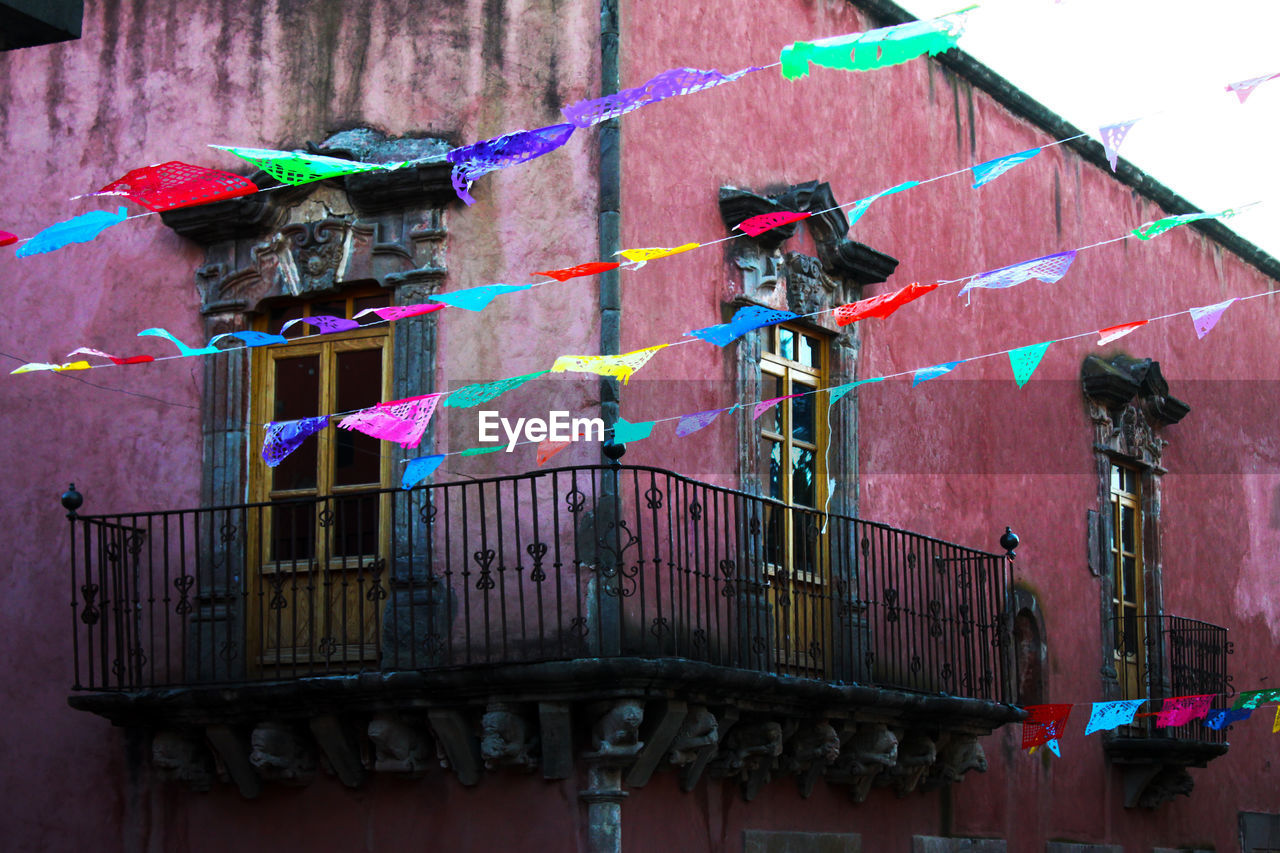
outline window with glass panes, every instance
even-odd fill
[[[390,486],[390,461],[382,442],[358,432],[336,428],[336,420],[329,428],[308,439],[273,470],[254,459],[251,480],[255,500],[270,504],[259,516],[258,577],[254,580],[261,665],[281,665],[313,660],[320,654],[329,663],[362,661],[375,655],[377,613],[352,590],[363,590],[389,539],[387,500],[375,491]],[[299,322],[284,333],[294,343],[255,349],[253,367],[253,414],[255,447],[261,446],[266,423],[362,409],[391,398],[391,340],[389,327],[373,314],[359,321],[368,325],[339,334],[314,335],[315,328]],[[262,321],[262,331],[278,332],[287,320],[326,314],[352,320],[361,310],[389,305],[387,294],[364,294],[283,306],[270,310]]]
[[[1141,670],[1144,645],[1144,616],[1141,486],[1139,471],[1113,462],[1111,466],[1110,499],[1112,514],[1112,534],[1111,551],[1113,570],[1113,607],[1116,655],[1119,675],[1127,698],[1138,698],[1142,695]]]

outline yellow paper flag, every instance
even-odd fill
[[[591,373],[617,378],[626,384],[634,372],[644,366],[655,353],[668,345],[662,344],[656,346],[618,355],[574,356],[570,355],[558,357],[550,370],[554,373],[569,372]]]
[[[91,369],[90,362],[81,360],[62,364],[42,363],[33,363],[25,364],[11,371],[11,375],[40,371],[59,371],[82,370]]]
[[[1272,734],[1280,732],[1280,704],[1277,707],[1275,720],[1273,725]]]
[[[650,248],[629,249],[614,253],[624,257],[629,261],[641,263],[685,252],[697,248],[702,244],[694,242],[671,248],[656,247]]]

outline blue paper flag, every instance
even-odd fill
[[[1058,738],[1047,741],[1046,746],[1056,757],[1061,757],[1061,755]]]
[[[211,344],[201,348],[194,348],[185,344],[163,328],[148,328],[138,333],[138,336],[153,336],[165,339],[177,346],[183,356],[193,356],[213,354],[219,352],[218,348]]]
[[[924,382],[946,374],[950,372],[966,360],[960,360],[919,369],[914,372],[912,386],[912,388]]]
[[[1018,165],[1030,159],[1040,152],[1041,148],[1034,148],[1025,151],[994,159],[971,167],[974,178],[973,188],[978,188],[991,181]]]
[[[1140,699],[1106,702],[1093,702],[1092,712],[1085,729],[1086,735],[1103,730],[1112,730],[1120,726],[1131,724],[1138,708],[1147,700]]]
[[[438,454],[409,459],[403,474],[401,485],[402,489],[410,489],[434,473],[444,460],[446,456]]]
[[[916,186],[920,183],[912,180],[900,184],[857,201],[851,208],[848,214],[848,221],[850,226],[856,223],[865,213],[871,204],[878,199],[888,195],[897,193]]]
[[[326,428],[329,422],[328,416],[322,416],[279,422],[272,422],[267,425],[264,443],[262,450],[262,456],[267,465],[273,468],[279,465],[281,461],[300,446],[306,438]]]
[[[210,339],[209,347],[213,347],[219,340],[228,337],[236,338],[244,343],[249,347],[255,347],[289,343],[288,339],[279,334],[263,333],[252,330],[219,334]]]
[[[121,205],[116,213],[103,210],[93,211],[55,224],[45,228],[16,250],[16,257],[20,258],[40,254],[53,252],[70,244],[91,242],[106,228],[124,221],[127,217],[127,208]]]
[[[1204,725],[1215,730],[1222,730],[1232,723],[1248,719],[1252,713],[1252,709],[1246,708],[1239,709],[1212,709],[1204,721]]]
[[[619,416],[613,428],[612,444],[623,444],[633,441],[637,441],[649,437],[655,421],[631,423]]]
[[[431,299],[436,302],[472,311],[483,311],[497,295],[531,289],[531,284],[516,285],[502,284],[493,284],[458,290],[452,292],[432,295]]]
[[[715,325],[694,330],[687,334],[707,341],[721,347],[725,346],[744,334],[755,329],[784,322],[799,317],[792,312],[755,306],[747,306],[738,310],[728,323]]]
[[[834,405],[852,390],[860,385],[883,381],[884,377],[874,377],[840,385],[828,389],[828,395],[829,405]]]

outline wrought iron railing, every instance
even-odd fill
[[[1226,658],[1233,651],[1226,628],[1193,619],[1166,615],[1137,616],[1130,614],[1123,621],[1112,618],[1117,678],[1122,699],[1149,699],[1132,725],[1117,730],[1121,736],[1171,738],[1217,743],[1226,742],[1226,730],[1209,728],[1200,719],[1174,727],[1158,726],[1157,713],[1163,708],[1163,700],[1174,697],[1214,695],[1214,707],[1226,707],[1233,693]]]
[[[519,476],[269,503],[119,515],[71,515],[72,615],[76,689],[125,691],[196,684],[229,684],[343,673],[623,656],[682,658],[752,670],[1010,702],[1007,558],[862,520],[800,509],[649,468],[622,466],[543,470]]]

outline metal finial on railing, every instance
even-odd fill
[[[610,460],[610,465],[616,468],[620,465],[620,460],[626,451],[626,447],[625,443],[616,443],[609,441],[603,445],[602,452],[604,456]]]
[[[62,506],[68,511],[68,517],[72,518],[76,516],[76,512],[83,503],[83,496],[77,491],[74,483],[71,483],[68,490],[62,494],[61,499]]]
[[[1011,560],[1016,559],[1015,549],[1019,544],[1019,538],[1008,525],[999,541],[999,546],[1006,551],[1006,556]]]

